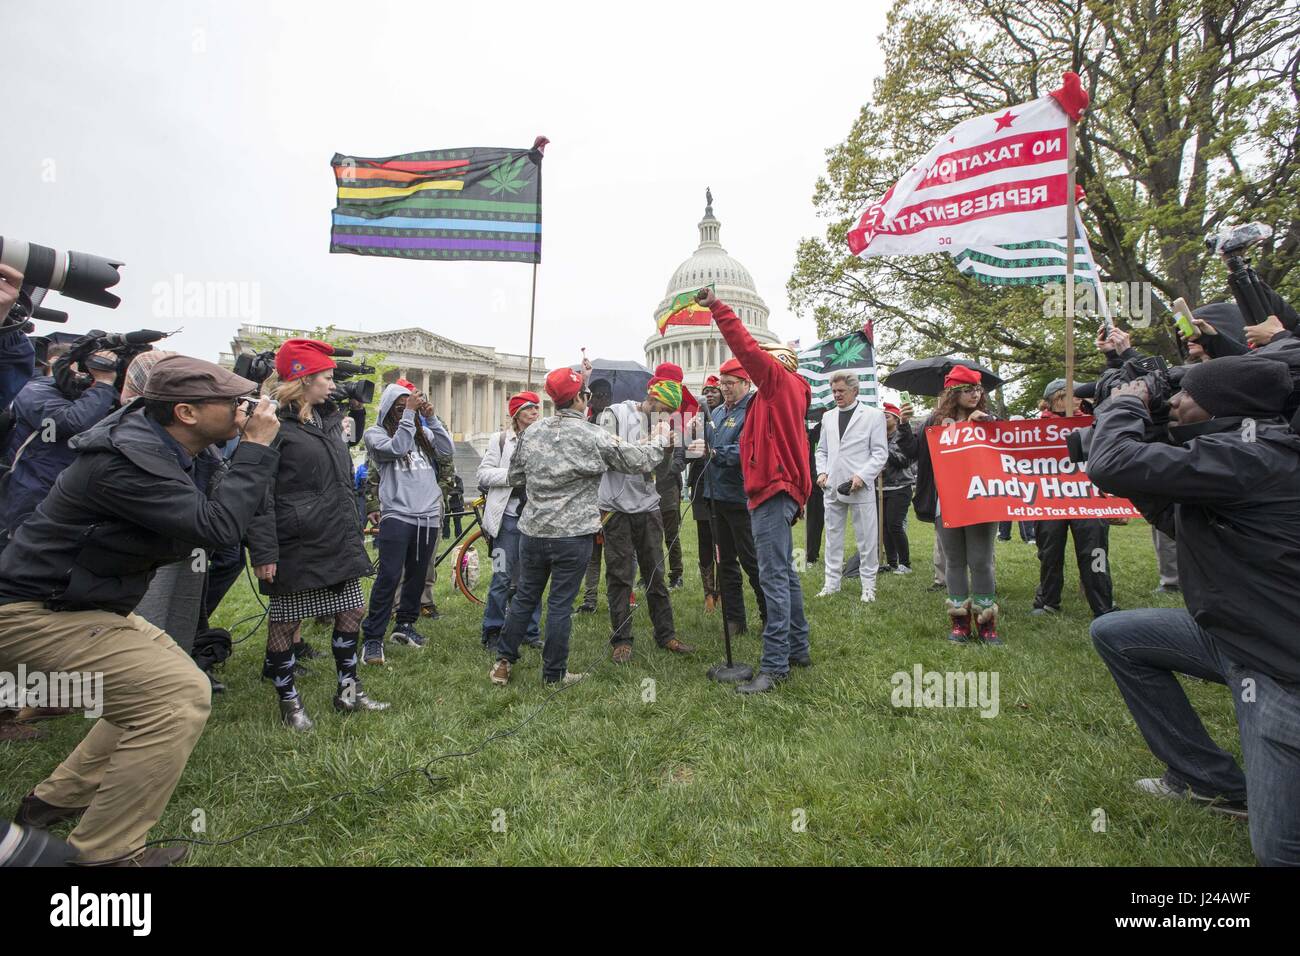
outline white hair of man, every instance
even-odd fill
[[[848,388],[855,389],[860,387],[859,379],[855,373],[841,370],[833,373],[830,378],[830,383],[843,382]]]

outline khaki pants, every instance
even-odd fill
[[[139,850],[166,807],[210,713],[210,683],[189,656],[164,632],[133,613],[125,616],[103,611],[52,612],[36,601],[0,605],[0,668],[14,672],[20,662],[30,671],[65,671],[103,674],[102,716],[76,748],[35,791],[37,798],[56,807],[88,807],[68,841],[85,861],[106,860]]]

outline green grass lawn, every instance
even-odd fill
[[[193,847],[190,862],[204,865],[495,864],[1252,865],[1247,826],[1196,808],[1140,796],[1132,781],[1164,770],[1147,750],[1087,634],[1090,618],[1068,556],[1064,614],[1046,620],[1029,617],[1038,569],[1033,547],[1014,539],[997,545],[1004,648],[949,645],[941,594],[929,593],[932,527],[910,521],[915,575],[881,577],[876,605],[860,604],[856,580],[834,597],[819,600],[821,564],[803,574],[815,663],[772,694],[747,699],[704,679],[705,668],[722,658],[719,620],[703,611],[692,522],[684,526],[688,586],[673,596],[678,635],[698,648],[693,658],[657,650],[642,606],[635,620],[635,656],[628,666],[607,660],[608,619],[602,586],[601,614],[575,617],[570,670],[589,671],[589,679],[556,695],[542,689],[538,652],[526,647],[508,689],[489,685],[477,610],[439,581],[441,620],[419,624],[430,644],[422,651],[390,646],[386,668],[363,668],[362,677],[373,697],[394,703],[389,712],[342,717],[330,709],[334,674],[323,658],[299,684],[316,729],[300,736],[280,727],[273,691],[260,675],[265,626],[237,648],[222,672],[229,691],[216,698],[207,728],[153,838],[176,834],[219,841],[313,811],[301,824],[258,832],[223,847]],[[958,709],[895,709],[890,676],[918,665],[929,671],[998,671],[1001,711],[993,718]],[[0,746],[0,809],[7,811],[72,748],[89,727],[80,717],[48,722],[46,740]],[[1178,604],[1152,595],[1157,578],[1148,527],[1140,522],[1112,530],[1112,563],[1121,607]],[[1227,689],[1187,680],[1188,693],[1215,739],[1240,754]],[[229,626],[260,609],[245,580],[239,581],[213,623]],[[737,658],[757,665],[760,643],[750,594],[751,634],[739,639]],[[306,636],[327,655],[328,632],[311,623]],[[430,764],[431,780],[418,769],[440,754],[471,752]],[[207,832],[191,832],[198,809]]]

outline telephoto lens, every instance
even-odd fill
[[[125,262],[79,252],[65,252],[11,237],[0,237],[0,261],[22,272],[24,284],[51,290],[86,303],[114,309],[120,304],[120,298],[106,291],[120,281],[119,270]]]

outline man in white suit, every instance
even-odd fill
[[[824,493],[826,545],[824,586],[818,597],[828,596],[840,591],[846,523],[851,510],[859,555],[863,603],[874,602],[878,564],[878,522],[875,483],[888,458],[888,440],[884,413],[859,402],[859,381],[855,374],[841,371],[831,375],[831,389],[836,407],[824,415],[821,440],[816,451],[817,483]],[[848,483],[848,494],[842,494],[839,489]]]

